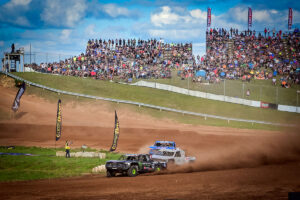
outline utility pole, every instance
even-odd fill
[[[226,84],[225,85],[226,81],[226,77],[224,80],[224,99],[226,94],[225,92]]]
[[[300,90],[297,90],[297,108],[299,106],[298,101],[299,103],[298,99],[298,95],[300,92]]]
[[[189,93],[189,73],[188,75],[188,95]]]
[[[30,65],[31,63],[31,42],[30,44]]]

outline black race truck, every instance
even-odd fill
[[[116,175],[118,173],[132,177],[139,175],[137,174],[152,172],[159,171],[165,169],[166,169],[167,165],[166,162],[160,162],[152,160],[149,154],[126,154],[121,156],[119,160],[113,160],[107,161],[105,166],[107,171],[107,177],[111,177]]]

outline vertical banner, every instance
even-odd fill
[[[292,8],[289,8],[288,21],[288,29],[289,31],[292,27],[292,21],[293,17]]]
[[[14,101],[12,106],[12,110],[15,112],[17,112],[18,109],[20,105],[20,100],[25,91],[26,87],[25,82],[23,81],[21,86],[20,89],[19,89]]]
[[[57,113],[56,128],[56,141],[58,141],[59,140],[61,136],[62,122],[62,118],[61,105],[61,101],[60,99],[58,100]]]
[[[116,111],[115,112],[115,121],[114,134],[113,143],[111,147],[110,151],[115,151],[117,147],[117,144],[120,132],[119,125],[119,123]]]
[[[210,27],[211,25],[211,8],[208,8],[207,11],[207,27]]]
[[[248,28],[249,30],[252,26],[252,10],[249,6],[248,11]]]

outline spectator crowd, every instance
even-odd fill
[[[161,40],[111,39],[107,40],[99,39],[93,39],[88,41],[85,53],[59,62],[49,63],[45,63],[29,66],[37,71],[50,73],[83,77],[92,77],[96,79],[109,80],[116,78],[128,81],[141,78],[171,78],[171,73],[172,69],[177,69],[178,75],[183,79],[191,77],[194,82],[208,81],[212,83],[217,83],[222,79],[240,79],[244,81],[249,81],[252,79],[272,79],[274,85],[277,83],[276,76],[280,75],[280,82],[283,87],[289,87],[293,84],[299,84],[300,76],[300,68],[299,64],[300,54],[300,34],[298,28],[291,32],[285,33],[278,31],[266,29],[261,32],[256,32],[255,30],[241,31],[234,29],[227,30],[223,29],[211,29],[206,31],[206,55],[194,57],[192,53],[192,43],[183,44],[165,43]]]
[[[178,67],[193,60],[192,49],[192,43],[182,44],[164,43],[155,39],[148,40],[124,39],[109,40],[93,39],[88,41],[86,49],[86,52],[63,61],[52,63],[43,63],[31,66],[36,71],[58,74],[85,77],[92,77],[96,79],[106,80],[110,80],[116,77],[128,81],[132,80],[132,78],[170,78],[172,68]]]
[[[193,81],[198,82],[205,80],[211,82],[219,82],[220,78],[233,79],[241,79],[245,81],[249,81],[252,79],[272,79],[274,85],[276,83],[276,76],[280,75],[280,82],[283,87],[289,87],[293,84],[299,84],[300,76],[300,68],[299,64],[300,52],[300,34],[298,29],[296,29],[292,32],[284,34],[280,31],[265,29],[263,33],[258,33],[254,30],[240,32],[236,29],[231,29],[228,31],[224,29],[211,29],[206,32],[207,43],[206,55],[201,57],[197,56],[198,64],[194,66],[187,67],[179,73],[183,78],[189,76],[193,77]],[[199,71],[205,71],[201,75],[197,75]]]

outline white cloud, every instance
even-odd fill
[[[15,24],[23,26],[25,26],[29,27],[30,25],[30,23],[26,17],[22,17],[21,16],[17,17],[17,18],[15,22]]]
[[[185,29],[157,29],[153,28],[155,29],[149,29],[148,31],[151,36],[152,37],[169,39],[170,40],[181,40],[190,41],[195,38],[200,37],[198,36],[202,35],[203,29],[184,30]]]
[[[199,39],[201,37],[205,38],[206,22],[206,18],[207,12],[203,11],[199,9],[188,10],[180,7],[176,7],[172,8],[168,6],[161,7],[159,12],[153,13],[151,15],[151,24],[147,25],[144,27],[140,27],[140,29],[146,29],[150,37],[161,37],[173,41],[191,41],[195,39]]]
[[[85,29],[85,31],[84,31],[86,36],[91,37],[95,37],[97,34],[95,30],[95,25],[93,24],[88,25]]]
[[[60,40],[64,41],[62,42],[67,42],[69,39],[70,35],[72,31],[73,30],[68,29],[64,29],[61,31]]]
[[[254,10],[253,13],[253,21],[262,22],[269,22],[274,20],[272,19],[270,14],[273,13],[271,14],[276,14],[278,13],[274,13],[274,9],[273,11],[269,10]]]
[[[195,18],[200,19],[206,20],[207,18],[207,12],[202,11],[199,9],[195,9],[190,11],[191,16]]]
[[[278,12],[279,11],[273,9],[269,11],[273,14],[277,14]]]
[[[223,19],[228,19],[228,17],[230,21],[233,20],[231,21],[240,22],[247,22],[248,18],[247,20],[248,12],[248,7],[244,6],[240,7],[238,7],[230,8],[228,12],[223,14],[222,14],[220,18]],[[254,16],[254,13],[253,14]]]
[[[265,27],[273,29],[275,26],[276,30],[287,30],[287,24],[288,10],[263,9],[252,9],[253,15],[253,23],[252,28],[258,31],[263,31]],[[212,27],[230,29],[230,27],[237,28],[240,30],[246,30],[248,27],[248,6],[244,5],[239,5],[232,8],[227,12],[215,17],[212,21]],[[299,12],[295,9],[293,12],[294,17],[293,18],[293,25],[300,21],[300,18],[296,16]]]
[[[30,22],[24,14],[26,12],[31,9],[30,8],[29,4],[31,3],[31,0],[12,0],[1,6],[0,7],[0,21],[3,22],[12,24],[17,26],[30,27],[31,27],[31,23]]]
[[[31,4],[31,0],[12,0],[6,4],[5,5],[6,8],[12,8],[16,6],[27,6],[30,2]]]
[[[131,13],[130,12],[127,8],[124,7],[120,7],[115,4],[104,4],[102,7],[103,11],[110,16],[114,18],[120,16],[126,16],[126,17],[130,16]]]
[[[193,43],[193,54],[197,56],[198,55],[202,56],[206,54],[206,43],[204,42],[200,43]]]
[[[180,15],[174,12],[173,13],[171,8],[167,6],[163,6],[162,8],[161,6],[161,12],[157,13],[151,14],[151,23],[155,25],[156,26],[162,27],[164,25],[170,25],[180,23],[187,23],[191,22],[192,19],[190,15]]]
[[[293,24],[300,23],[300,12],[296,10],[293,10]],[[298,28],[300,28],[299,26]],[[286,14],[287,16],[287,13]]]
[[[85,15],[86,8],[87,8],[85,0],[71,0],[67,1],[53,0],[47,0],[46,5],[42,13],[41,14],[41,20],[45,22],[45,24],[55,26],[57,26],[74,27]]]

